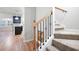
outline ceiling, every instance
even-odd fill
[[[22,7],[0,7],[0,13],[4,13],[11,14],[22,14]]]

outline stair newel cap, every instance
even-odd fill
[[[34,19],[33,24],[34,29],[36,26],[36,21]]]

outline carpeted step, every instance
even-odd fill
[[[61,39],[54,39],[53,42],[53,46],[54,46],[60,50],[63,51],[79,51],[79,40],[73,40]]]
[[[73,31],[67,30],[63,30],[61,31],[55,31],[54,36],[55,38],[62,39],[74,39],[78,40],[79,38],[79,31]]]

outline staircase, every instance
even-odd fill
[[[51,44],[60,50],[63,51],[78,51],[79,49],[79,40],[74,40],[68,39],[70,40],[66,39],[54,39],[53,42],[53,44]]]
[[[52,46],[47,47],[47,51],[79,51],[79,31],[71,30],[67,29],[69,30],[64,29],[65,28],[61,26],[59,26],[60,24],[59,25],[57,24],[56,23],[55,28],[54,38],[52,42]],[[58,25],[59,27],[57,28]],[[62,29],[60,28],[64,28],[63,29]]]

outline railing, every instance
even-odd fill
[[[53,29],[52,30],[53,25],[52,22],[53,24],[52,19],[52,10],[49,14],[38,21],[37,20],[35,21],[34,19],[33,23],[34,37],[34,50],[42,49],[42,45],[43,47],[49,38],[50,37],[51,37]]]
[[[54,8],[60,10],[63,12],[67,12],[67,11],[61,8],[57,7]]]

